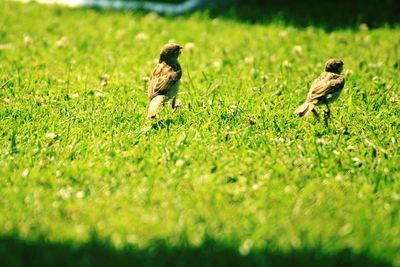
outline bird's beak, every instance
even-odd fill
[[[179,51],[181,55],[183,48],[182,46],[179,46]]]

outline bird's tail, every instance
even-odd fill
[[[148,110],[148,114],[147,117],[150,118],[155,118],[158,112],[160,107],[163,103],[165,98],[165,96],[161,95],[157,95],[159,96],[154,97],[150,102]]]
[[[300,115],[298,116],[302,117],[306,115],[311,111],[313,110],[314,106],[314,104],[307,102],[304,103],[295,110],[294,113]]]

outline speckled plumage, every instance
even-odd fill
[[[178,94],[180,80],[182,75],[182,70],[178,60],[179,55],[182,47],[177,44],[173,43],[169,43],[164,46],[161,51],[160,56],[159,62],[155,68],[149,81],[148,86],[148,96],[149,102],[148,117],[153,118],[156,116],[161,105],[168,101],[172,99],[172,107],[175,108],[175,103],[177,92]]]
[[[323,104],[327,105],[332,102],[338,98],[344,86],[345,82],[344,77],[340,74],[342,70],[343,65],[343,61],[339,59],[331,59],[326,62],[325,70],[312,84],[310,89],[306,100],[301,106],[296,109],[294,113],[300,115],[301,117],[307,115],[311,111],[317,114],[314,110],[315,106]]]

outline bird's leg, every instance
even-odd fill
[[[319,115],[315,109],[312,109],[312,112],[315,117],[315,118],[319,119]]]
[[[331,112],[330,111],[328,103],[326,103],[327,110],[324,112],[324,118],[326,127],[327,127],[329,126],[328,121],[330,117]]]
[[[171,105],[172,108],[175,112],[176,108],[176,98],[175,96],[172,100]]]
[[[174,114],[178,109],[178,108],[182,107],[182,103],[181,100],[177,99],[175,98],[177,97],[174,97],[171,104]]]
[[[178,110],[179,105],[176,105],[176,97],[175,97],[172,99],[171,106],[173,110],[173,114],[174,113]]]
[[[327,110],[326,111],[326,115],[329,120],[331,113],[328,103],[326,103]]]

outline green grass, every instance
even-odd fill
[[[212,19],[205,12],[177,18],[160,17],[150,14],[90,10],[75,10],[31,4],[25,5],[0,1],[0,266],[114,266],[118,265],[173,266],[283,266],[400,266],[400,94],[399,90],[400,36],[399,26],[385,26],[365,31],[350,27],[327,31],[317,26],[304,28],[276,20],[266,24],[251,24],[225,17]],[[162,45],[172,39],[182,44],[192,42],[196,47],[180,56],[184,74],[179,97],[185,106],[176,113],[164,108],[157,121],[146,121],[147,97],[143,78],[151,73]],[[292,111],[304,100],[311,82],[322,71],[325,60],[331,57],[343,58],[347,71],[346,84],[340,99],[331,106],[333,117],[328,127],[311,116],[300,120]],[[63,48],[54,44],[64,36],[68,39]],[[104,74],[109,74],[108,86],[101,86]],[[302,46],[302,56],[293,52],[296,45]],[[136,37],[142,31],[149,37],[144,40]],[[55,138],[45,136],[54,132]]]

